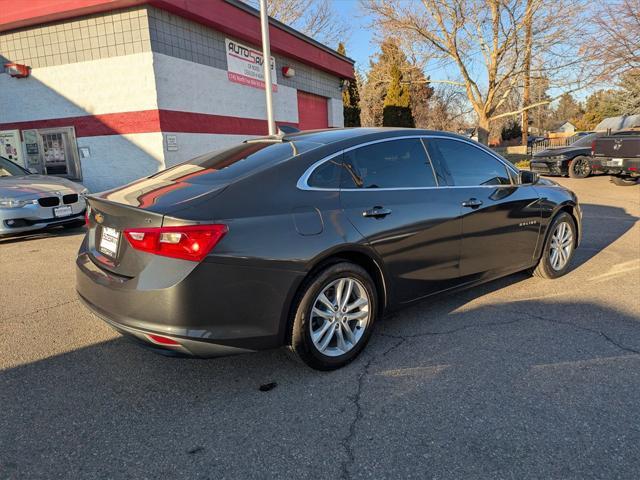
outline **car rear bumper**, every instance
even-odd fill
[[[118,276],[96,265],[86,252],[81,251],[76,262],[76,286],[78,294],[87,307],[117,330],[153,346],[201,357],[219,356],[277,347],[283,343],[286,320],[286,310],[303,273],[286,270],[258,268],[208,262],[197,264],[187,272],[171,268],[172,259],[158,259],[167,263],[151,275],[140,274],[135,278]],[[172,339],[179,343],[179,348],[156,344],[149,336],[154,334]],[[167,283],[159,285],[157,271],[165,272]]]
[[[614,159],[606,158],[592,158],[591,163],[592,169],[596,171],[600,171],[612,174],[619,175],[640,176],[640,159],[622,159],[622,162],[614,162]]]

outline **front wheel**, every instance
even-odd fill
[[[298,358],[312,368],[319,370],[332,370],[342,367],[356,358],[365,347],[370,337],[377,314],[377,295],[375,286],[369,274],[359,266],[345,261],[330,266],[319,272],[303,285],[296,308],[291,335],[291,348]]]
[[[590,163],[588,157],[584,156],[578,156],[570,161],[568,167],[568,171],[569,177],[577,179],[582,179],[588,177],[591,173],[591,168]]]
[[[552,220],[549,230],[538,265],[533,269],[533,275],[548,279],[552,279],[557,278],[566,274],[569,268],[575,249],[577,236],[575,223],[572,217],[566,212],[561,212]]]

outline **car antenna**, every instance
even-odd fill
[[[281,142],[288,141],[286,135],[300,132],[300,130],[295,127],[288,125],[278,125],[278,129],[277,134],[270,136],[254,138],[245,140],[243,143],[249,143],[272,142]]]

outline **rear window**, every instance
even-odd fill
[[[317,147],[320,145],[312,142],[297,141],[293,142],[264,142],[246,143],[224,150],[212,152],[195,158],[158,173],[150,177],[160,179],[164,178],[171,179],[174,175],[174,171],[184,172],[188,170],[188,176],[181,175],[181,180],[196,184],[218,184],[238,179],[247,175],[264,169]]]
[[[590,147],[593,140],[602,135],[601,133],[593,133],[581,137],[577,140],[572,143],[571,146],[576,147]]]

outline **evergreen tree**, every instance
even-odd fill
[[[502,127],[501,133],[501,137],[503,141],[511,140],[522,137],[522,130],[520,122],[516,121],[512,121]]]
[[[383,106],[383,126],[407,127],[412,128],[415,126],[411,110],[409,89],[408,85],[403,85],[402,82],[403,77],[399,67],[396,65],[391,65],[390,78]]]
[[[344,124],[345,127],[361,127],[360,112],[360,100],[358,84],[359,82],[357,72],[354,79],[348,81],[348,86],[342,91]],[[346,49],[344,43],[340,42],[336,51],[342,55],[346,56]]]
[[[564,93],[560,98],[554,115],[556,122],[562,122],[569,121],[575,124],[582,116],[584,112],[581,106],[570,93]]]
[[[603,119],[620,115],[622,113],[615,100],[615,91],[611,90],[598,90],[588,97],[585,104],[585,112],[575,125],[581,130],[588,131],[594,129]]]
[[[640,68],[638,68],[629,70],[621,75],[618,85],[621,90],[616,91],[613,99],[620,113],[625,115],[640,114]]]
[[[360,84],[361,88],[360,92],[361,98],[360,102],[362,123],[367,126],[383,126],[383,116],[384,102],[391,77],[391,69],[394,65],[399,68],[403,79],[408,83],[402,84],[408,87],[411,112],[415,123],[420,128],[429,128],[433,125],[435,104],[431,99],[434,94],[434,90],[430,85],[421,68],[407,59],[397,40],[392,37],[388,37],[381,41],[380,50],[370,62],[370,67],[367,73],[366,81]]]

